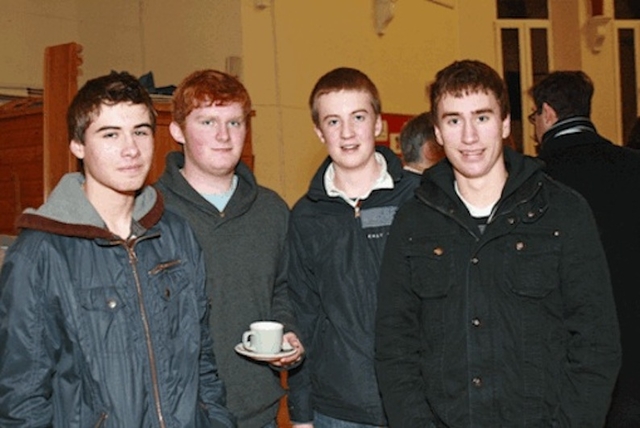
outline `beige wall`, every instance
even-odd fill
[[[374,29],[373,0],[186,0],[179,2],[164,0],[29,0],[0,0],[0,86],[42,86],[43,53],[46,46],[75,41],[84,46],[81,82],[114,69],[140,74],[153,70],[157,87],[177,83],[192,70],[208,67],[224,69],[227,56],[242,57],[242,79],[252,95],[255,111],[253,141],[258,181],[277,191],[291,204],[302,195],[325,152],[313,131],[307,105],[307,97],[315,81],[324,73],[337,66],[359,67],[374,80],[380,90],[384,112],[410,114],[428,109],[425,87],[438,69],[458,58],[476,58],[497,67],[498,56],[494,38],[495,2],[491,0],[454,0],[455,10],[427,0],[395,0],[395,16],[381,37]],[[595,124],[608,137],[617,139],[614,67],[613,28],[609,23],[608,39],[600,53],[593,53],[587,44],[585,32],[589,10],[588,0],[551,0],[552,12],[570,19],[553,27],[553,43],[558,54],[555,61],[559,67],[579,66],[593,77],[597,88],[593,106]],[[612,0],[605,0],[610,11]]]
[[[452,10],[425,0],[397,0],[395,14],[382,37],[374,31],[373,0],[326,0],[318,1],[274,0],[264,9],[256,9],[251,2],[242,2],[244,80],[252,95],[257,114],[253,123],[257,175],[263,184],[278,190],[289,203],[293,203],[306,191],[310,178],[327,154],[314,133],[307,104],[309,94],[317,79],[332,68],[343,66],[359,68],[370,76],[380,91],[384,112],[414,114],[428,109],[425,87],[437,70],[459,56],[457,14]]]

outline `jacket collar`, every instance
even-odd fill
[[[561,143],[557,141],[558,138],[567,135],[582,133],[590,133],[597,136],[597,131],[594,125],[589,118],[580,116],[563,119],[557,122],[544,133],[541,140],[540,150],[540,154],[544,154],[544,153],[557,148],[568,143],[565,141]],[[580,141],[585,141],[581,139]]]
[[[514,210],[518,205],[531,200],[538,191],[540,186],[540,180],[543,163],[539,160],[519,153],[510,148],[504,147],[504,161],[509,174],[496,208],[495,215],[499,215]],[[421,186],[417,189],[416,194],[420,200],[447,215],[458,217],[458,221],[467,224],[470,217],[466,208],[455,192],[453,167],[448,160],[444,160],[425,172]],[[529,211],[536,211],[545,210],[541,207],[536,208],[528,207]]]
[[[315,201],[327,199],[331,199],[327,194],[324,182],[324,177],[327,169],[332,161],[328,155],[312,178],[307,197]],[[375,150],[383,156],[387,165],[387,171],[393,180],[394,184],[401,180],[403,173],[402,163],[396,154],[388,148],[384,146],[376,146]]]

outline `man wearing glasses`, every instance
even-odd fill
[[[640,316],[637,305],[640,300],[637,263],[640,258],[640,221],[636,211],[640,204],[640,193],[637,188],[640,181],[640,153],[614,144],[597,133],[596,129],[590,118],[592,97],[594,92],[593,82],[583,71],[556,71],[547,76],[530,90],[536,109],[529,117],[535,127],[536,140],[539,144],[539,158],[545,161],[547,173],[557,180],[574,188],[586,198],[593,211],[607,258],[620,327],[623,359],[607,422],[607,427],[640,427],[640,369],[637,362],[640,358],[640,353],[634,343]]]

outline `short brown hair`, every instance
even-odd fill
[[[590,117],[591,109],[591,102],[594,91],[594,86],[592,81],[587,74],[579,70],[574,71],[556,71],[549,74],[531,88],[529,92],[533,99],[537,111],[541,111],[543,103],[546,103],[553,108],[559,121],[571,117],[579,116]]]
[[[507,87],[504,81],[496,71],[485,63],[475,60],[463,60],[454,62],[437,73],[435,81],[429,87],[431,108],[434,115],[434,119],[437,123],[438,117],[438,104],[445,95],[450,95],[456,97],[461,97],[470,93],[484,92],[485,93],[493,93],[496,98],[501,110],[501,119],[505,119],[510,113],[510,107]]]
[[[248,116],[251,111],[251,100],[247,90],[239,80],[232,76],[226,73],[211,69],[204,69],[192,73],[181,82],[174,92],[172,100],[172,110],[173,120],[181,127],[183,126],[186,118],[194,109],[204,105],[227,105],[231,103],[241,103],[244,114]]]
[[[319,115],[316,104],[318,98],[322,95],[343,90],[360,91],[369,93],[373,110],[376,115],[381,114],[381,103],[379,93],[375,85],[367,75],[356,69],[345,67],[339,67],[323,75],[316,83],[309,97],[309,105],[311,112],[313,123],[319,127]]]
[[[129,73],[112,71],[110,74],[95,78],[87,81],[74,97],[67,111],[67,124],[69,139],[84,144],[85,132],[99,112],[101,105],[114,105],[122,103],[141,104],[146,106],[149,111],[149,118],[152,129],[155,133],[156,121],[156,113],[151,99],[147,91],[139,81]]]

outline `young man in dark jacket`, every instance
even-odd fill
[[[503,140],[511,133],[507,90],[501,77],[485,63],[467,60],[453,63],[439,72],[430,90],[438,142],[444,147],[447,159],[426,172],[415,197],[399,210],[391,230],[382,265],[376,335],[376,361],[381,391],[391,427],[602,427],[620,363],[619,331],[605,257],[588,204],[578,193],[544,175],[539,162],[503,146]]]
[[[155,115],[149,95],[132,75],[116,72],[88,81],[75,97],[68,111],[70,151],[83,162],[84,173],[65,174],[44,205],[37,210],[29,209],[17,220],[21,232],[5,257],[0,278],[0,426],[107,427],[235,427],[232,415],[225,409],[224,386],[218,377],[208,323],[208,305],[204,287],[205,275],[201,251],[187,222],[164,210],[162,198],[152,187],[142,187],[151,164],[154,143]]]
[[[545,172],[555,179],[575,189],[587,199],[593,211],[608,261],[620,327],[623,356],[622,365],[614,393],[606,427],[640,427],[640,351],[637,345],[637,328],[640,323],[640,271],[637,264],[640,259],[640,217],[637,212],[640,205],[640,153],[628,148],[618,146],[599,135],[590,119],[591,104],[594,88],[590,79],[583,71],[557,71],[548,75],[530,90],[536,109],[530,116],[534,124],[539,145],[539,158],[545,162]]]
[[[419,178],[403,170],[399,158],[387,148],[375,146],[375,139],[382,129],[380,100],[377,89],[368,77],[358,70],[347,68],[338,68],[326,74],[316,83],[309,100],[315,131],[330,154],[313,178],[308,193],[293,207],[290,231],[290,290],[308,356],[299,371],[290,380],[290,413],[295,427],[379,427],[387,424],[377,386],[373,361],[374,317],[377,299],[378,270],[389,227],[399,205],[412,195]]]
[[[271,362],[275,365],[285,366],[300,360],[303,349],[292,329],[294,320],[287,291],[285,246],[289,215],[288,206],[274,191],[258,185],[252,172],[240,159],[244,145],[251,106],[249,94],[241,82],[232,76],[215,70],[206,69],[194,72],[182,81],[173,95],[173,121],[169,127],[174,139],[183,146],[183,152],[174,152],[167,155],[166,168],[157,185],[165,196],[169,208],[187,219],[193,228],[204,251],[207,274],[207,290],[213,308],[211,320],[215,351],[221,376],[227,387],[228,408],[237,416],[239,428],[275,427],[279,401],[284,394],[278,375],[267,363],[249,359],[237,354],[234,349],[251,323],[260,320],[275,320],[285,324],[285,339],[298,350],[295,354]]]

